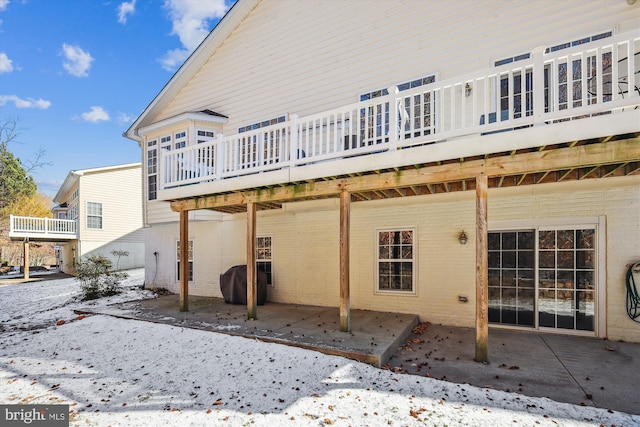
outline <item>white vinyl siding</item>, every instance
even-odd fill
[[[79,177],[79,206],[85,209],[87,202],[102,203],[102,229],[96,229],[90,228],[87,223],[86,212],[80,212],[81,222],[79,226],[81,240],[99,242],[114,241],[143,242],[142,225],[142,169],[140,163],[120,168],[91,171],[85,173]]]
[[[213,95],[216,101],[211,109],[224,111],[229,120],[224,133],[236,133],[239,128],[267,117],[274,117],[284,111],[301,115],[352,103],[358,94],[396,82],[402,82],[426,73],[437,72],[440,80],[463,75],[472,70],[486,69],[497,58],[529,51],[539,46],[548,46],[617,25],[621,33],[637,25],[637,21],[625,2],[586,2],[579,8],[569,8],[562,2],[512,2],[507,7],[497,2],[466,2],[463,8],[456,2],[420,2],[408,5],[400,1],[377,2],[375,7],[358,1],[330,2],[314,0],[301,2],[261,2],[247,17],[189,83],[162,112],[159,120],[210,105]],[[424,25],[425,17],[449,22],[447,26]],[[550,16],[564,25],[549,25]],[[410,28],[411,31],[389,31],[395,28]],[[607,13],[601,13],[606,4]]]

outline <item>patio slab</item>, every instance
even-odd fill
[[[471,328],[454,327],[434,324],[420,324],[405,342],[390,359],[389,367],[397,372],[426,376],[458,383],[464,383],[537,397],[547,397],[556,401],[620,411],[640,415],[640,344],[615,341],[587,337],[490,328],[489,333],[489,365],[474,362],[475,342],[475,330]]]
[[[407,338],[418,321],[418,315],[391,313],[351,309],[351,332],[339,332],[339,308],[289,304],[269,303],[257,307],[257,320],[247,320],[247,306],[227,304],[220,298],[189,296],[189,312],[179,312],[179,295],[169,295],[147,300],[143,300],[117,304],[105,308],[80,310],[78,314],[101,314],[124,318],[148,321],[182,327],[212,331],[314,350],[327,354],[343,356],[379,367],[383,366]]]

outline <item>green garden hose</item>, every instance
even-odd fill
[[[640,262],[629,265],[626,277],[626,288],[627,292],[626,303],[626,307],[628,315],[633,321],[640,323],[640,295],[634,279],[634,273],[640,273]]]

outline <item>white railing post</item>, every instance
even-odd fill
[[[290,129],[291,139],[289,157],[290,162],[290,166],[293,167],[296,165],[296,161],[298,154],[299,145],[298,118],[298,114],[290,114]]]
[[[626,44],[627,48],[626,50],[627,64],[627,68],[626,72],[627,76],[627,86],[628,90],[627,95],[630,98],[640,96],[640,91],[637,90],[637,86],[635,78],[635,72],[636,68],[635,64],[636,60],[634,50],[634,40],[630,39]]]
[[[403,123],[402,116],[400,114],[400,109],[398,103],[400,102],[398,98],[399,90],[397,86],[392,86],[388,88],[389,108],[389,114],[390,116],[388,125],[389,127],[389,151],[396,151],[399,143],[400,135],[403,131],[402,127]]]
[[[15,229],[14,224],[14,215],[10,214],[10,226],[9,231],[11,234],[14,230]]]
[[[538,47],[532,51],[533,63],[533,115],[534,125],[544,124],[543,117],[545,113],[544,108],[545,108],[544,81],[544,55],[545,47]]]
[[[216,166],[215,167],[215,179],[220,180],[222,179],[225,165],[224,158],[225,160],[224,138],[224,134],[220,133],[216,136],[215,149],[215,157],[216,155],[215,162]]]

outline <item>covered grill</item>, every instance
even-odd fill
[[[220,287],[225,303],[238,304],[247,304],[247,265],[238,265],[230,268],[224,273],[220,275]],[[267,275],[264,271],[257,270],[257,305],[264,305],[267,298]]]

